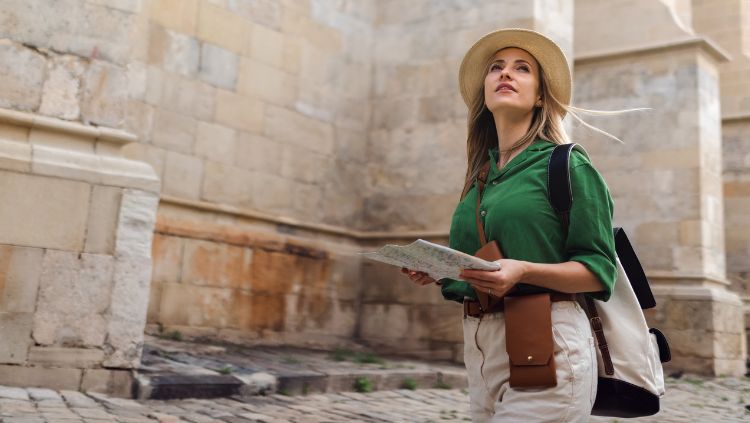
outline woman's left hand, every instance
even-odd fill
[[[523,278],[526,271],[526,262],[517,260],[507,259],[501,259],[495,261],[501,265],[501,269],[496,271],[488,271],[463,269],[459,277],[467,282],[478,291],[487,293],[494,296],[501,297],[511,290]]]

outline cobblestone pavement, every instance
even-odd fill
[[[86,394],[69,391],[58,392],[41,389],[0,387],[0,423],[91,423],[100,422],[143,423],[147,422],[176,423],[323,422],[428,422],[469,421],[467,396],[464,390],[445,390],[439,389],[379,391],[365,394],[357,393],[322,394],[303,396],[270,395],[241,398],[205,399],[192,399],[165,401],[137,401],[111,398],[94,393]],[[750,421],[750,413],[744,408],[750,401],[750,378],[726,378],[708,379],[687,376],[679,379],[668,379],[668,392],[663,401],[663,410],[657,416],[627,421],[657,422],[731,422]],[[593,422],[616,422],[616,419],[592,418]]]

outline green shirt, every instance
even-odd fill
[[[612,228],[613,202],[606,183],[584,154],[574,149],[569,160],[573,200],[567,237],[559,218],[549,202],[547,195],[547,163],[556,144],[537,138],[501,170],[497,168],[498,148],[490,149],[490,169],[480,205],[480,209],[487,239],[497,241],[505,258],[540,263],[558,263],[573,261],[582,262],[600,281],[606,290],[591,294],[595,298],[606,301],[611,294],[617,276],[616,257]],[[476,182],[454,211],[449,236],[449,247],[473,255],[481,246],[476,225],[477,187]],[[443,278],[442,293],[446,299],[462,302],[465,297],[476,299],[475,292],[467,282]],[[521,294],[547,291],[542,288],[520,283],[517,288]]]

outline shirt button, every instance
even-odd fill
[[[486,211],[485,210],[481,210],[480,214],[482,215],[480,216],[484,216],[486,215]]]
[[[492,180],[492,185],[497,185],[498,183],[497,179],[496,181],[495,179],[493,182]]]

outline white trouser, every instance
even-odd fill
[[[557,378],[557,387],[539,389],[514,389],[509,386],[509,359],[506,351],[504,314],[500,312],[486,315],[480,318],[466,317],[463,322],[465,348],[464,355],[468,376],[471,416],[474,423],[495,422],[588,422],[596,393],[597,368],[594,342],[586,314],[577,302],[571,301],[552,302],[552,327],[554,342],[554,356]]]

